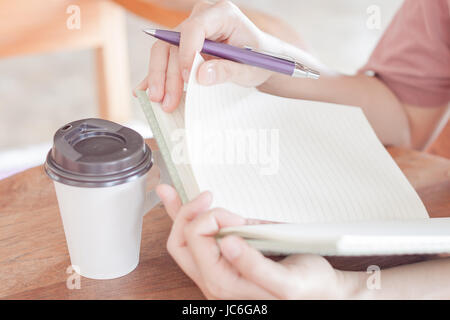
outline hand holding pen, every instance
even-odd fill
[[[276,56],[265,52],[259,52],[253,48],[261,47],[266,35],[256,27],[236,6],[229,2],[220,2],[215,4],[201,3],[195,6],[191,15],[179,27],[180,33],[162,30],[143,30],[162,40],[156,41],[152,48],[148,75],[137,88],[141,90],[149,89],[149,96],[152,101],[162,102],[163,109],[170,112],[175,109],[181,97],[183,88],[183,80],[187,82],[194,57],[196,52],[201,52],[220,59],[213,58],[206,61],[199,67],[197,78],[200,84],[209,85],[231,81],[242,86],[259,86],[267,81],[274,72],[296,77],[307,77],[315,79],[319,77],[319,73],[304,65],[287,57]]]

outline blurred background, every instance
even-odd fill
[[[130,90],[146,76],[150,50],[154,39],[142,33],[141,28],[153,26],[164,28],[174,27],[187,16],[195,0],[81,0],[77,1],[61,0],[20,0],[14,1],[0,0],[0,97],[0,179],[26,168],[43,163],[51,144],[53,133],[67,122],[90,117],[102,117],[128,125],[147,137],[152,136],[143,115]],[[245,0],[234,0],[236,4],[262,29],[296,45],[305,45],[326,64],[341,72],[351,74],[365,63],[382,33],[401,4],[402,0],[342,0]],[[374,10],[380,10],[380,25],[371,25],[367,22]]]

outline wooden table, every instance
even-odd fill
[[[145,216],[143,227],[140,264],[133,272],[126,276],[111,280],[93,280],[81,277],[81,289],[67,289],[66,282],[70,274],[65,272],[70,265],[70,261],[52,181],[45,174],[41,165],[0,181],[0,298],[7,299],[200,299],[204,297],[195,285],[178,267],[166,251],[166,240],[172,223],[161,206],[156,208]],[[431,217],[441,217],[450,216],[450,160],[414,151],[390,147],[389,151],[417,191],[425,204]],[[390,266],[437,257],[413,256],[400,256],[398,257],[372,257],[332,260],[339,269],[364,270],[371,264]],[[149,141],[150,146],[155,148],[154,141]]]

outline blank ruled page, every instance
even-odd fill
[[[253,88],[245,88],[232,84],[205,86],[197,84],[195,77],[198,66],[203,59],[197,54],[186,94],[185,118],[187,149],[192,169],[200,190],[209,190],[213,192],[215,207],[222,207],[245,217],[290,223],[427,218],[428,214],[417,194],[378,139],[360,108],[324,103],[283,98],[262,93]]]

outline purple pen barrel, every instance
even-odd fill
[[[289,75],[293,75],[295,67],[295,62],[253,51],[253,50],[245,48],[240,48],[227,44],[214,42],[206,39],[203,46],[202,53],[233,61],[281,73]],[[180,39],[180,34],[177,32],[165,30],[155,30],[154,37],[178,46]]]

